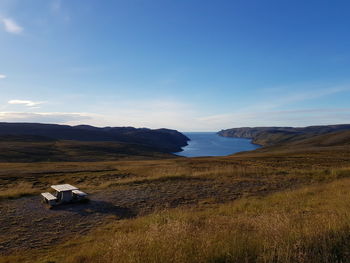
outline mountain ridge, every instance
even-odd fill
[[[252,143],[258,144],[265,147],[272,146],[288,144],[292,144],[296,142],[301,142],[310,139],[314,137],[328,134],[341,132],[350,130],[350,124],[339,124],[337,125],[322,125],[302,127],[245,127],[228,129],[219,131],[218,133],[220,136],[229,137],[245,138],[252,139]],[[337,136],[333,134],[332,137]]]
[[[105,127],[101,128],[88,125],[80,125],[74,126],[55,124],[33,123],[22,123],[0,122],[0,136],[36,136],[60,140],[65,140],[99,142],[114,142],[138,144],[156,149],[163,152],[174,152],[181,151],[182,147],[187,145],[188,138],[178,131],[164,128],[160,129],[139,128],[129,127]]]

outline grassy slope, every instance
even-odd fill
[[[348,192],[350,185],[350,178],[331,183],[284,192],[261,198],[245,198],[239,201],[198,210],[188,210],[180,209],[162,212],[138,219],[113,223],[93,233],[83,240],[77,240],[64,245],[64,254],[59,255],[54,253],[50,258],[57,258],[59,263],[63,260],[69,262],[203,262],[348,262],[350,250],[350,196]]]
[[[296,140],[291,143],[292,145],[305,146],[316,146],[320,147],[339,146],[343,146],[350,145],[350,130],[346,130],[348,131],[334,132],[332,133],[315,136],[308,138]]]
[[[345,131],[341,131],[324,134],[319,135],[311,134],[313,133],[307,134],[296,134],[277,132],[264,132],[260,133],[255,137],[253,141],[258,144],[266,146],[285,146],[289,145],[308,146],[331,146],[340,145],[338,146],[348,145],[350,140],[350,131],[349,130]]]
[[[72,126],[53,124],[29,123],[10,123],[0,122],[0,141],[2,136],[9,137],[49,137],[58,140],[91,141],[99,141],[120,142],[138,144],[144,145],[165,152],[175,152],[180,151],[183,146],[187,145],[188,138],[182,134],[175,130],[163,129],[155,129],[124,127],[109,127],[101,128],[85,125]]]
[[[10,140],[2,139],[0,142],[1,153],[0,151],[0,162],[32,162],[55,161],[103,161],[123,159],[146,159],[171,158],[173,155],[165,153],[153,148],[136,144],[112,142],[90,142],[68,141],[59,141],[55,140],[39,141],[40,140],[30,141]]]
[[[254,143],[267,147],[272,146],[290,144],[296,142],[300,142],[303,144],[302,140],[306,140],[320,136],[325,135],[324,139],[329,136],[337,137],[336,133],[341,137],[346,133],[350,131],[350,125],[328,125],[324,126],[311,126],[302,128],[284,127],[266,127],[244,128],[235,128],[221,131],[218,133],[222,136],[232,137],[251,138]],[[345,139],[348,141],[348,138],[342,138]]]
[[[193,209],[177,209],[159,212],[147,216],[134,219],[116,221],[96,230],[84,237],[80,237],[40,254],[32,254],[29,260],[28,255],[3,257],[0,262],[65,262],[69,263],[86,262],[218,262],[348,262],[350,250],[350,196],[348,192],[350,185],[350,179],[342,179],[334,182],[321,184],[296,190],[282,192],[260,198],[244,198],[236,202]],[[345,172],[350,173],[348,168]]]
[[[262,148],[257,151],[258,152],[299,152],[303,153],[308,152],[322,151],[326,150],[330,152],[334,151],[349,152],[350,148],[350,131],[349,130],[345,131],[335,132],[315,136],[310,134],[297,135],[273,134],[266,136],[265,141],[259,141],[264,145],[270,145]]]

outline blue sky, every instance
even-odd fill
[[[0,121],[78,124],[84,123],[99,126],[128,126],[158,128],[164,127],[187,131],[214,131],[226,128],[246,126],[301,126],[323,124],[350,123],[350,15],[350,1],[290,0],[123,0],[0,0]]]

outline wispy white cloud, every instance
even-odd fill
[[[102,106],[101,104],[97,105],[93,108],[94,112],[98,112],[100,116],[98,119],[93,118],[90,123],[99,126],[129,126],[140,127],[159,128],[170,127],[168,128],[179,127],[183,128],[190,126],[191,123],[195,114],[194,110],[191,105],[185,103],[172,100],[149,100],[143,99],[145,100],[140,100],[112,102],[105,102]]]
[[[149,105],[145,102],[139,105],[126,103],[131,107],[120,108],[98,113],[83,113],[79,112],[75,113],[59,112],[0,112],[0,121],[19,122],[30,122],[53,123],[68,124],[72,125],[81,124],[88,124],[98,126],[127,126],[157,128],[170,128],[177,129],[181,131],[216,131],[227,128],[241,127],[270,126],[301,126],[348,123],[350,122],[350,108],[329,109],[325,108],[315,109],[277,111],[270,111],[252,112],[225,114],[199,117],[197,112],[188,105],[180,103],[173,102],[169,104],[155,101],[153,105]]]
[[[10,18],[1,18],[1,22],[3,23],[5,31],[6,31],[13,34],[19,34],[23,31],[23,27],[19,26],[17,22]]]
[[[62,105],[72,103],[82,106],[81,101],[94,101],[85,110],[91,113],[41,113],[32,108],[43,102],[24,100],[12,100],[6,105],[17,104],[26,106],[24,112],[4,112],[6,108],[0,110],[0,120],[15,121],[23,121],[61,123],[74,125],[79,124],[88,124],[98,126],[127,126],[157,128],[170,128],[182,131],[217,131],[222,129],[249,126],[302,126],[328,124],[350,123],[350,108],[346,107],[340,108],[333,107],[327,108],[308,108],[311,104],[299,103],[306,100],[314,101],[338,93],[348,94],[349,90],[348,86],[324,88],[311,91],[299,89],[292,93],[274,95],[274,100],[268,100],[269,96],[261,97],[262,103],[257,102],[242,108],[237,108],[223,112],[217,110],[217,114],[211,114],[205,105],[201,105],[172,98],[163,98],[153,99],[147,98],[128,100],[119,96],[110,97],[103,95],[96,97],[77,97],[67,98]],[[50,104],[49,107],[54,107],[60,111],[60,104],[54,105]]]
[[[94,117],[97,118],[95,115],[86,113],[74,113],[54,112],[0,112],[0,121],[15,122],[29,122],[52,123],[58,123],[63,124],[68,123],[74,121],[76,122],[87,121]]]
[[[22,105],[30,107],[37,107],[39,105],[45,103],[43,102],[36,102],[29,100],[23,100],[13,99],[15,100],[10,100],[9,99],[8,104]]]
[[[222,114],[203,117],[197,119],[198,123],[207,123],[216,130],[228,128],[243,127],[270,126],[306,126],[313,125],[350,123],[350,108],[334,108],[332,109],[324,108],[312,109],[288,110],[261,111],[233,113],[229,114]]]
[[[274,93],[261,94],[261,102],[253,104],[239,110],[239,112],[265,111],[276,109],[287,106],[302,102],[314,100],[340,93],[350,91],[350,85],[322,87],[306,86],[300,85],[302,86],[288,86],[288,89],[282,89],[282,91],[278,93],[278,88]]]
[[[317,100],[329,96],[340,93],[348,93],[350,90],[350,85],[339,86],[319,87],[311,86],[303,88],[300,87],[288,88],[287,93],[284,89],[282,93],[277,89],[270,93],[262,94],[259,102],[253,103],[244,107],[235,109],[229,112],[222,113],[198,117],[192,122],[197,124],[198,130],[201,130],[201,127],[207,130],[218,130],[226,128],[253,126],[304,126],[322,124],[350,123],[350,108],[325,108],[305,109],[300,103]],[[283,110],[292,107],[295,109]],[[204,127],[206,122],[207,128]],[[295,107],[299,105],[302,107]]]
[[[99,126],[127,126],[157,128],[163,127],[177,129],[181,131],[216,131],[227,128],[247,126],[303,126],[323,124],[350,123],[350,108],[341,109],[333,108],[323,108],[305,109],[305,107],[295,107],[299,102],[309,100],[316,100],[337,93],[349,91],[347,87],[338,87],[336,88],[326,88],[316,91],[297,91],[287,95],[281,94],[274,96],[275,100],[268,101],[267,97],[260,99],[266,102],[252,104],[243,108],[232,109],[231,111],[210,115],[205,106],[183,101],[176,99],[151,99],[127,100],[120,98],[113,98],[100,97],[97,102],[90,106],[89,111],[99,113],[99,118],[92,117],[89,121],[89,124]],[[81,121],[73,121],[68,124],[81,124]],[[286,110],[284,109],[294,107],[294,109]]]
[[[0,79],[4,79],[8,77],[7,76],[3,74],[0,74]]]

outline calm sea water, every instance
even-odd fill
[[[189,141],[187,146],[183,147],[183,151],[175,154],[188,157],[211,156],[224,156],[235,153],[243,151],[253,150],[259,148],[259,146],[251,143],[250,139],[222,137],[213,132],[189,132],[184,134],[192,140]]]

